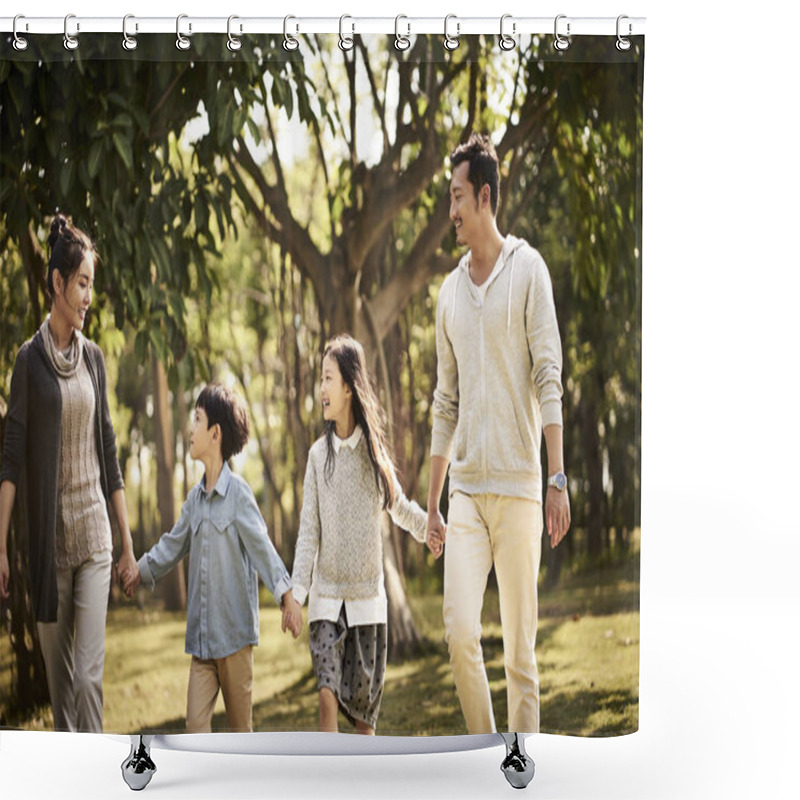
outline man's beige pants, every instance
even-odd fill
[[[456,688],[469,734],[496,732],[490,692],[481,644],[481,613],[488,575],[494,563],[498,585],[508,703],[508,731],[520,733],[536,733],[539,729],[539,682],[535,651],[538,612],[537,581],[541,554],[542,504],[532,500],[490,494],[468,495],[456,490],[450,498],[445,554],[443,611],[445,631]]]
[[[253,646],[249,645],[229,656],[219,659],[202,659],[192,656],[187,697],[187,711],[186,728],[188,733],[210,733],[213,713],[220,689],[223,695],[229,732],[252,732],[252,722]]]

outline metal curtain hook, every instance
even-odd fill
[[[501,17],[500,24],[500,47],[505,51],[510,51],[517,45],[512,36],[516,34],[516,23],[512,21],[512,35],[506,34],[504,29],[505,21],[508,19],[513,19],[511,14],[505,14]]]
[[[79,42],[77,37],[70,34],[68,28],[69,20],[76,18],[76,14],[66,14],[64,22],[64,38],[63,42],[66,49],[71,51],[77,49]],[[79,24],[76,22],[76,34],[79,30]]]
[[[176,20],[176,47],[180,50],[188,50],[191,45],[190,39],[183,35],[180,28],[181,24],[181,20],[188,18],[188,14],[179,14]],[[191,34],[191,23],[189,23],[189,31]]]
[[[395,19],[395,41],[394,45],[397,50],[404,51],[410,47],[410,40],[409,36],[411,31],[410,23],[407,23],[408,32],[406,36],[401,36],[399,32],[399,23],[401,19],[408,19],[407,15],[398,15]]]
[[[130,36],[127,31],[127,24],[129,19],[135,19],[134,15],[128,14],[123,17],[122,31],[123,35],[122,47],[126,50],[129,51],[136,49],[138,45],[138,41],[135,36]],[[135,23],[135,30],[138,31],[138,23]]]
[[[343,24],[346,19],[352,19],[351,15],[345,14],[340,17],[339,24],[339,47],[344,51],[352,49],[354,45],[353,35],[355,31],[355,23],[351,24],[351,36],[345,36],[343,32]]]
[[[453,14],[449,14],[445,17],[444,26],[444,38],[443,43],[445,48],[450,51],[457,49],[459,45],[458,37],[460,33],[460,23],[457,18],[457,15]],[[456,37],[451,37],[448,30],[448,24],[451,19],[456,19]]]
[[[295,51],[299,46],[299,40],[289,33],[288,32],[288,24],[289,20],[295,20],[296,16],[288,15],[284,18],[283,31],[284,39],[283,44],[283,48],[288,51]],[[295,32],[299,32],[299,26],[295,23]]]
[[[13,19],[13,48],[18,51],[23,51],[27,49],[29,44],[28,40],[26,38],[19,36],[17,29],[18,20],[25,19],[24,15],[18,14]],[[25,22],[25,30],[28,31],[28,24]]]
[[[560,34],[558,29],[560,20],[568,18],[565,14],[556,15],[554,29],[554,48],[559,51],[564,51],[568,49],[570,45],[569,34],[570,36],[570,23],[567,21],[567,36],[565,37]]]
[[[630,19],[625,15],[621,15],[617,18],[616,31],[617,37],[616,48],[622,52],[628,51],[631,47],[631,40],[621,35],[621,21]],[[628,24],[628,35],[631,35],[632,31],[632,26],[630,22]]]
[[[228,16],[227,27],[227,34],[228,38],[227,47],[229,51],[234,52],[240,50],[242,46],[241,40],[233,36],[231,30],[231,24],[233,20],[239,19],[239,17],[235,15]],[[240,33],[243,27],[240,24]]]

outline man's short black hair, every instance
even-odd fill
[[[467,141],[459,145],[450,155],[451,168],[455,169],[459,164],[465,161],[469,162],[468,179],[473,186],[476,201],[483,185],[488,185],[490,190],[490,201],[492,213],[496,215],[499,199],[499,161],[494,147],[489,136],[473,132]]]

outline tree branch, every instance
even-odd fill
[[[229,159],[233,171],[237,179],[236,184],[237,190],[245,203],[254,213],[261,228],[275,241],[279,242],[291,256],[293,261],[304,276],[309,279],[320,297],[324,297],[328,283],[328,272],[326,260],[312,240],[307,229],[302,227],[293,217],[286,195],[268,184],[262,172],[241,136],[236,139],[239,147]],[[276,228],[267,217],[262,208],[245,185],[233,162],[232,156],[254,181],[264,201],[280,228]]]
[[[38,329],[42,321],[42,311],[39,299],[39,288],[44,292],[45,286],[44,276],[46,265],[44,253],[34,232],[32,223],[28,225],[20,238],[20,248],[23,264],[25,268],[31,305],[33,311],[35,323]]]
[[[272,159],[276,174],[279,189],[284,197],[287,197],[286,186],[281,163],[280,158],[278,154],[277,143],[268,107],[266,104],[264,108],[272,149]]]
[[[323,52],[322,44],[317,33],[314,37],[319,57],[319,62],[322,68],[325,79],[325,83],[330,94],[330,101],[333,107],[333,114],[339,126],[342,136],[346,138],[344,127],[338,105],[337,100],[338,94],[334,89],[331,82],[328,66],[322,56]]]
[[[468,138],[473,129],[475,119],[477,104],[477,86],[479,73],[477,60],[473,60],[470,64],[470,75],[468,101],[468,117],[459,141],[463,142]]]
[[[378,291],[374,297],[363,302],[369,305],[369,312],[376,323],[377,335],[383,338],[394,325],[410,299],[427,285],[434,276],[447,272],[454,267],[454,258],[448,254],[437,254],[437,250],[440,246],[449,226],[449,198],[443,197],[439,202],[425,229],[415,242],[404,263],[402,268],[396,270],[388,283]]]
[[[537,106],[532,102],[526,102],[522,104],[519,124],[515,125],[509,124],[501,141],[496,150],[498,157],[501,161],[509,150],[517,147],[529,140],[533,129],[544,121],[551,112],[556,100],[555,93],[551,93],[543,103]]]
[[[385,102],[381,103],[373,72],[369,60],[369,56],[361,36],[357,36],[356,39],[362,58],[367,75],[371,91],[373,102],[377,116],[380,121],[383,137],[383,152],[386,153],[389,149],[389,139],[385,116]]]
[[[162,95],[149,115],[149,124],[151,132],[150,137],[153,140],[157,140],[162,134],[161,129],[155,127],[155,120],[167,102],[173,91],[180,81],[188,69],[188,65],[185,65],[179,70]],[[168,129],[174,128],[171,123]],[[169,119],[169,113],[165,116]]]

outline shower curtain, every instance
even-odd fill
[[[601,35],[573,35],[564,21],[550,33],[517,33],[512,19],[475,34],[451,18],[440,33],[414,33],[398,18],[394,34],[360,33],[353,20],[341,19],[338,34],[307,32],[300,20],[286,19],[283,34],[247,33],[231,18],[226,36],[177,19],[175,33],[141,33],[130,18],[119,33],[78,31],[67,19],[63,36],[3,32],[0,49],[0,443],[14,425],[11,378],[19,348],[46,320],[47,233],[53,214],[64,213],[92,237],[98,253],[92,304],[83,333],[102,348],[108,372],[107,393],[136,559],[177,522],[186,496],[203,474],[189,454],[189,425],[199,387],[215,379],[240,395],[250,418],[250,443],[231,466],[251,487],[277,553],[292,571],[310,447],[323,434],[320,381],[324,343],[344,331],[362,341],[403,491],[426,509],[442,334],[436,324],[443,283],[467,251],[453,222],[451,153],[475,131],[489,137],[499,161],[498,232],[523,239],[539,254],[550,282],[561,355],[563,466],[571,514],[570,530],[556,548],[541,529],[541,560],[534,580],[509,589],[515,607],[535,608],[540,730],[582,736],[612,736],[638,730],[642,221],[641,173],[644,36]],[[446,563],[386,519],[381,533],[388,653],[378,735],[455,735],[469,732],[454,681],[442,612]],[[103,729],[111,733],[184,732],[189,661],[183,643],[187,617],[187,573],[180,565],[151,592],[141,588],[129,599],[112,579],[105,631]],[[8,597],[0,597],[0,726],[36,730],[54,728],[33,603],[31,502],[20,483],[5,541]],[[281,611],[262,586],[252,700],[255,731],[316,731],[318,686],[309,651],[307,610],[300,639],[281,634]],[[497,730],[509,727],[509,606],[500,609],[500,576],[491,570],[481,599],[480,642]],[[486,412],[521,438],[492,442],[495,450],[512,450],[526,440],[525,419],[515,419],[507,383],[489,384]],[[548,497],[547,449],[543,441],[535,497]],[[452,474],[439,506],[446,521],[455,497]],[[212,720],[215,732],[228,725],[221,701]],[[479,353],[464,354],[480,381]],[[542,417],[537,400],[533,431],[541,437]],[[114,530],[114,563],[120,559],[119,531]]]

